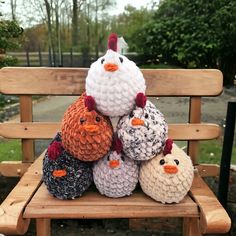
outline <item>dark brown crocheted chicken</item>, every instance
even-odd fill
[[[112,126],[110,120],[106,117],[95,111],[95,103],[92,97],[83,95],[71,105],[65,113],[62,123],[62,144],[66,151],[67,151],[72,155],[80,160],[85,161],[94,161],[104,157],[110,149],[112,141],[112,137],[113,133]]]

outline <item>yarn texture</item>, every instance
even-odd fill
[[[155,157],[151,160],[141,163],[139,179],[140,184],[143,191],[145,193],[149,196],[157,201],[164,203],[179,203],[185,196],[189,190],[192,184],[194,174],[192,162],[190,157],[181,149],[174,143],[171,153],[164,156],[162,153]]]
[[[123,145],[123,151],[125,155],[132,159],[137,160],[148,160],[152,158],[161,152],[164,146],[167,137],[168,127],[163,115],[150,101],[147,101],[144,108],[136,106],[136,108],[128,115],[122,117],[119,121],[117,127],[117,132],[118,136],[121,140]]]
[[[48,156],[48,150],[46,153],[43,160],[43,180],[49,192],[55,197],[61,199],[73,199],[78,197],[82,195],[88,188],[92,183],[93,179],[92,178],[92,170],[91,163],[81,161],[75,158],[63,149],[58,156],[54,159],[50,159]],[[59,132],[50,145],[53,145],[54,142],[61,142],[61,136]]]
[[[108,155],[94,164],[93,169],[93,174],[94,182],[97,188],[101,194],[109,197],[116,198],[122,197],[126,196],[131,195],[136,186],[138,182],[139,168],[138,163],[122,155],[121,153],[119,154],[115,151],[111,151]]]
[[[83,161],[94,161],[99,159],[103,157],[107,154],[110,149],[112,141],[112,137],[113,131],[111,123],[109,119],[94,110],[90,110],[93,106],[91,99],[92,98],[85,100],[85,93],[71,105],[65,113],[63,118],[62,125],[62,144],[66,151],[68,152],[76,158]],[[85,106],[85,101],[87,101],[88,107]]]
[[[143,75],[140,70],[135,63],[131,61],[126,57],[110,49],[108,49],[106,54],[91,65],[86,78],[86,94],[92,96],[95,100],[97,105],[97,109],[103,114],[109,116],[122,116],[129,113],[134,108],[136,95],[140,92],[145,93],[146,86],[145,81]]]

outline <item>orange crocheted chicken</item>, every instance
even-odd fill
[[[110,149],[112,141],[112,137],[113,133],[112,126],[110,120],[106,117],[95,111],[95,102],[93,98],[84,94],[71,105],[65,113],[62,123],[62,144],[66,151],[67,151],[76,158],[83,161],[94,161],[104,157]]]

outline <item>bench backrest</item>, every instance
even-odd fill
[[[19,95],[20,103],[20,123],[0,123],[0,136],[8,138],[17,138],[22,139],[23,162],[32,162],[34,159],[34,152],[33,143],[34,139],[51,139],[60,128],[60,123],[52,122],[33,122],[32,113],[32,95],[80,95],[85,89],[85,80],[88,69],[80,68],[31,68],[9,67],[0,70],[0,92],[4,94]],[[201,140],[208,140],[218,138],[220,134],[220,129],[218,125],[214,124],[201,124],[201,100],[202,96],[217,96],[222,92],[223,84],[223,79],[222,74],[219,70],[205,69],[143,69],[142,71],[146,80],[147,89],[145,95],[153,97],[189,97],[189,122],[186,124],[169,124],[169,136],[175,140],[188,140],[188,153],[191,157],[194,164],[197,164],[198,148],[198,142]]]

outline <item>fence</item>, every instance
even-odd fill
[[[61,54],[55,53],[47,52],[41,52],[40,50],[37,52],[31,52],[27,51],[23,52],[11,52],[7,53],[7,55],[16,57],[18,60],[17,66],[23,66],[34,67],[39,66],[60,67],[88,67],[96,60],[96,56],[94,52],[90,54],[71,51],[67,52],[62,52]],[[124,55],[126,56],[131,60],[135,61],[137,65],[140,65],[145,63],[145,58],[143,55],[139,55],[136,53],[128,53]],[[104,53],[100,53],[99,56],[105,55],[104,54]]]

